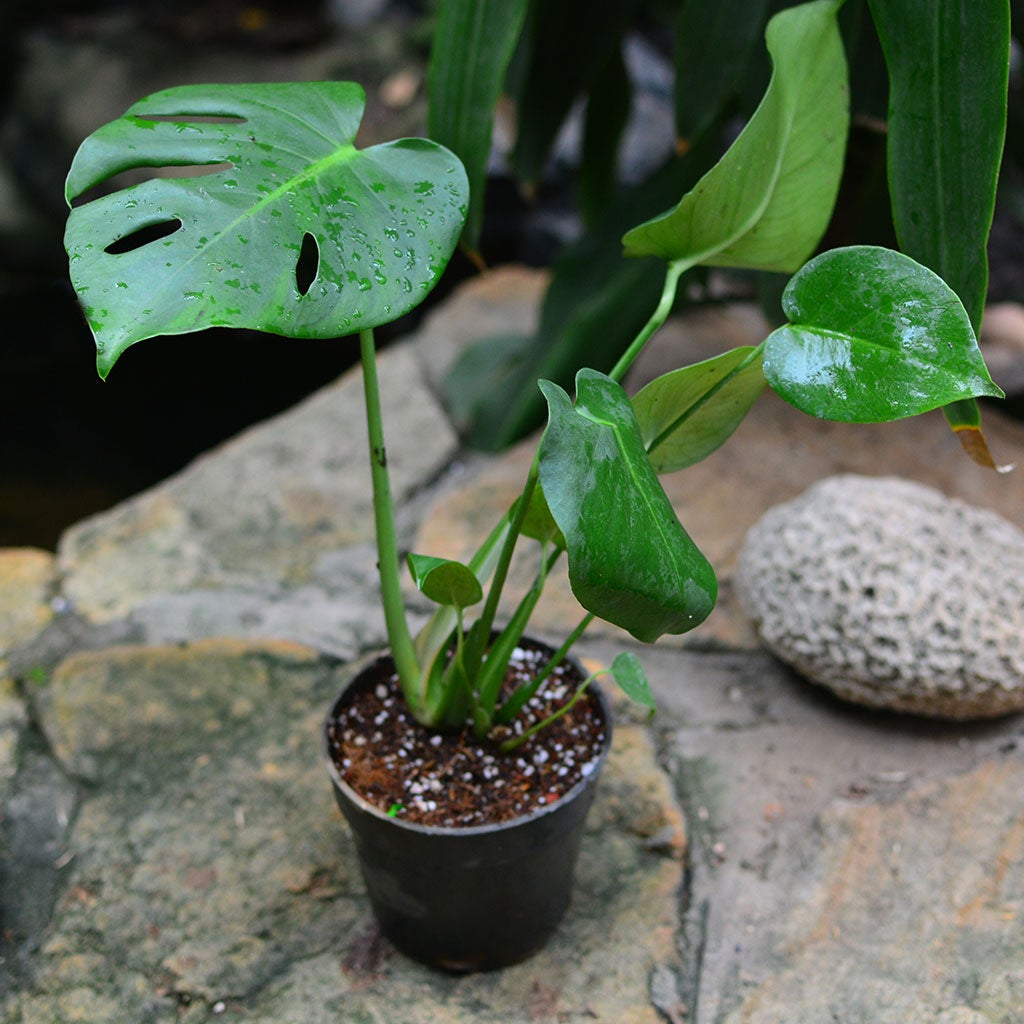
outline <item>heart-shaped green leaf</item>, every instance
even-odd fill
[[[958,297],[936,274],[900,253],[880,247],[859,246],[832,250],[810,261],[791,279],[783,295],[783,309],[791,323],[774,331],[764,343],[764,372],[770,386],[792,405],[816,417],[849,422],[880,422],[913,416],[961,399],[1003,394],[989,376],[969,319]]]
[[[765,387],[759,350],[749,346],[737,348],[702,362],[672,371],[652,381],[633,397],[632,401],[652,465],[658,473],[674,472],[701,461],[728,439],[745,416]]]
[[[420,591],[429,599],[440,605],[462,609],[478,603],[483,597],[482,586],[473,571],[462,563],[452,560],[410,553],[407,558],[411,573]]]
[[[578,373],[576,406],[562,389],[548,381],[539,382],[549,407],[549,422],[540,446],[539,477],[552,515],[567,543],[570,582],[576,598],[590,612],[629,631],[640,640],[652,642],[664,633],[682,633],[698,625],[712,611],[718,591],[713,569],[683,529],[649,462],[629,398],[614,379],[586,368]]]
[[[785,9],[770,20],[766,33],[766,44],[775,66],[768,89],[749,123],[722,158],[673,209],[627,233],[623,240],[627,256],[656,255],[668,261],[786,271],[795,270],[811,253],[826,228],[836,198],[843,165],[849,116],[846,62],[836,19],[840,0],[819,0]]]
[[[293,337],[332,338],[392,321],[419,303],[436,283],[457,242],[465,214],[468,187],[461,163],[447,150],[424,139],[406,139],[358,150],[353,145],[365,102],[362,88],[350,82],[186,86],[159,92],[133,105],[124,116],[96,130],[79,148],[66,183],[68,203],[121,171],[137,167],[213,166],[215,172],[192,177],[154,178],[83,204],[70,212],[65,239],[73,282],[96,338],[99,372],[103,377],[129,345],[157,334],[181,334],[215,326],[246,327]],[[307,259],[309,281],[296,276],[300,255]],[[160,236],[147,241],[146,230]]]

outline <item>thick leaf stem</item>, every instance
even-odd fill
[[[525,522],[530,501],[539,479],[539,453],[533,461],[521,495],[512,512],[511,523],[496,564],[483,610],[467,645],[467,667],[470,678],[475,678],[479,670],[497,613],[498,607],[515,548]]]
[[[608,375],[615,381],[620,382],[632,364],[656,332],[665,322],[673,307],[680,277],[692,264],[690,260],[681,259],[669,263],[666,269],[665,283],[657,306],[648,321]]]
[[[596,616],[592,613],[587,613],[569,635],[561,646],[552,656],[541,671],[529,682],[518,688],[501,707],[495,716],[495,721],[500,724],[506,724],[513,719],[564,659],[574,644],[582,635]]]
[[[368,437],[381,595],[391,654],[406,698],[414,714],[418,714],[425,705],[424,681],[419,670],[413,642],[406,618],[401,590],[400,563],[383,431],[383,424],[373,330],[360,331],[360,341]]]

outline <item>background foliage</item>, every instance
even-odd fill
[[[606,370],[640,326],[657,295],[658,277],[642,260],[621,260],[613,243],[631,226],[671,206],[713,166],[759,103],[772,71],[762,43],[768,19],[791,3],[763,0],[674,0],[614,2],[599,10],[584,0],[533,1],[521,22],[510,17],[483,38],[439,33],[431,55],[432,81],[446,68],[444,88],[435,88],[430,97],[430,132],[476,168],[485,167],[491,141],[481,133],[504,91],[515,104],[517,131],[506,167],[526,195],[536,194],[553,169],[557,135],[573,117],[581,134],[572,187],[584,231],[560,253],[534,336],[506,339],[470,354],[476,385],[457,367],[450,382],[471,443],[486,448],[502,448],[538,424],[545,413],[534,382],[542,376],[569,388],[578,365]],[[912,0],[845,0],[838,19],[848,65],[852,122],[838,203],[820,248],[864,244],[896,246],[950,282],[978,329],[988,276],[986,249],[1003,146],[1011,11],[1007,0],[947,0],[923,5]],[[633,89],[627,65],[628,41],[639,33],[671,57],[675,135],[670,154],[639,182],[623,176],[623,148]],[[747,274],[774,323],[782,320],[779,300],[785,277],[765,271]],[[486,224],[474,218],[464,236],[463,245],[487,258]],[[473,0],[439,0],[440,23],[468,16]],[[706,298],[701,269],[688,274],[677,303]],[[977,424],[976,407],[969,403],[950,408],[951,422],[964,429]],[[1024,148],[1018,140],[1019,103],[1011,106],[1008,161]],[[1012,171],[1004,188],[1024,212],[1020,176]],[[479,201],[485,178],[470,170],[471,185]],[[499,402],[489,400],[496,379],[505,381]],[[453,108],[476,132],[460,130]],[[472,69],[486,67],[486,83]],[[470,96],[478,116],[466,114]]]

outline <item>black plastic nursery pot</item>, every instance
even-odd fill
[[[500,824],[463,827],[428,826],[396,819],[367,801],[342,779],[329,749],[329,731],[350,689],[362,684],[365,676],[392,669],[389,655],[370,663],[347,683],[331,707],[324,726],[324,752],[336,799],[352,833],[371,905],[382,933],[403,953],[429,966],[459,972],[491,970],[522,961],[538,950],[553,933],[568,907],[585,820],[612,737],[612,721],[608,701],[598,687],[592,686],[603,721],[603,747],[588,773],[557,801]]]

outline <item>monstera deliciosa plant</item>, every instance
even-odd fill
[[[98,373],[105,378],[128,347],[155,334],[187,335],[211,326],[244,327],[302,339],[358,335],[363,365],[382,596],[390,648],[411,714],[429,728],[453,728],[470,720],[479,738],[512,719],[539,680],[501,702],[505,668],[555,562],[565,553],[572,587],[586,614],[541,675],[550,671],[596,615],[646,641],[695,628],[717,600],[715,574],[682,527],[657,478],[701,460],[727,439],[766,385],[813,416],[861,422],[891,420],[958,403],[957,426],[971,426],[975,397],[1000,394],[985,368],[970,319],[957,295],[933,272],[897,251],[863,246],[828,251],[805,263],[826,228],[838,189],[848,125],[847,75],[835,0],[815,0],[773,17],[765,37],[774,72],[756,113],[721,159],[675,207],[625,234],[625,256],[659,256],[665,267],[661,301],[609,375],[580,368],[574,394],[541,380],[550,418],[521,496],[467,564],[414,553],[406,560],[418,587],[439,606],[430,622],[414,637],[405,614],[378,392],[373,329],[412,310],[436,284],[458,243],[470,197],[461,160],[436,142],[409,138],[359,150],[354,143],[365,103],[361,87],[343,82],[186,86],[150,95],[84,140],[67,177],[69,271],[96,339]],[[757,347],[741,348],[667,374],[630,397],[620,384],[629,366],[671,312],[680,276],[695,264],[795,271],[782,300],[787,322]],[[513,550],[523,538],[538,544],[537,581],[515,609],[498,608]],[[623,654],[613,665],[614,676],[631,695],[650,704],[650,694],[636,657]],[[153,167],[153,177],[82,202],[82,197],[118,185],[116,174]],[[165,177],[155,171],[167,167],[191,168],[189,177]],[[202,355],[183,340],[183,356],[200,366]]]
[[[658,478],[696,463],[726,442],[766,386],[812,416],[859,422],[895,420],[941,407],[975,453],[985,457],[976,398],[1002,394],[989,377],[976,340],[984,294],[984,241],[991,219],[1005,111],[1006,60],[980,79],[958,54],[959,36],[942,36],[939,68],[988,96],[984,133],[944,133],[947,112],[973,109],[970,102],[951,103],[930,62],[909,68],[898,43],[909,31],[893,0],[871,4],[890,63],[894,102],[894,216],[901,234],[934,266],[955,272],[961,296],[922,263],[894,250],[860,245],[813,253],[828,225],[842,175],[849,118],[846,59],[837,21],[840,0],[815,0],[776,14],[765,32],[773,73],[755,114],[718,162],[669,209],[624,234],[624,255],[661,276],[660,300],[609,373],[580,367],[573,394],[550,380],[538,381],[549,417],[521,494],[467,562],[399,550],[390,491],[373,330],[414,309],[435,286],[460,240],[471,200],[464,163],[438,142],[412,138],[358,149],[364,94],[357,84],[337,82],[187,86],[150,95],[84,140],[67,177],[69,271],[95,338],[103,378],[132,344],[159,334],[190,336],[210,326],[242,327],[298,338],[358,337],[363,373],[381,593],[390,652],[384,696],[391,686],[433,749],[454,735],[469,737],[484,765],[473,793],[485,810],[503,780],[492,766],[505,755],[532,773],[519,748],[552,734],[590,701],[592,675],[563,685],[568,652],[596,616],[647,642],[691,630],[709,615],[718,596],[715,573],[682,526]],[[349,795],[332,752],[336,797],[353,828],[372,902],[385,933],[420,959],[461,969],[509,963],[531,952],[564,911],[589,781],[513,811],[520,840],[502,838],[492,863],[476,844],[495,818],[443,820],[444,830],[408,814],[402,800],[369,809],[362,791]],[[738,267],[792,273],[781,302],[786,322],[764,340],[667,373],[631,396],[621,384],[629,368],[671,313],[682,276],[694,266]],[[471,137],[470,175],[482,188],[483,165],[474,96],[480,74],[495,89],[494,65],[472,58],[489,3],[442,2],[439,33],[468,45],[438,50],[466,66],[433,68],[437,103],[455,112],[436,121]],[[562,556],[583,614],[562,644],[523,669],[524,634],[547,579]],[[537,567],[533,584],[513,608],[500,603],[514,551],[528,544]],[[651,708],[654,700],[637,656],[623,652],[609,670],[628,695]],[[414,636],[402,601],[403,566],[437,610]],[[988,46],[1007,57],[1009,27],[987,3]],[[924,167],[963,187],[950,196],[920,187]],[[393,853],[390,833],[414,833],[401,859]],[[356,739],[388,770],[373,732]],[[182,356],[200,368],[203,354],[183,338]],[[920,102],[912,84],[921,73],[933,85]],[[328,716],[328,744],[341,717],[341,701]],[[556,678],[561,697],[536,706]]]

